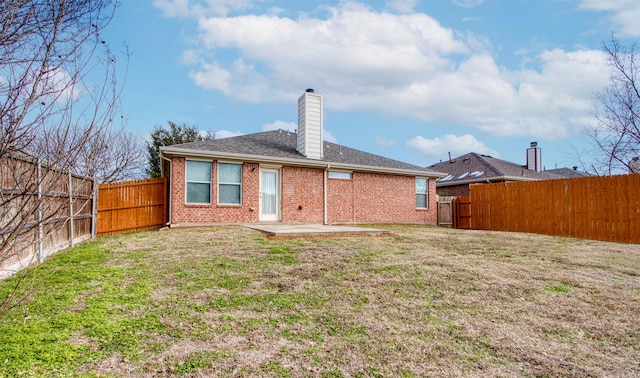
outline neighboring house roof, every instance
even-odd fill
[[[387,173],[422,175],[430,177],[442,177],[446,174],[414,165],[376,155],[328,142],[323,142],[323,159],[318,160],[307,158],[297,151],[297,133],[281,130],[276,130],[220,139],[208,140],[161,147],[160,150],[163,155],[177,155],[199,157],[210,157],[272,163],[319,167],[351,170],[360,170]]]
[[[544,171],[558,176],[562,178],[574,178],[587,177],[592,176],[586,172],[578,171],[576,166],[574,169],[566,168],[560,168],[548,170]]]
[[[523,166],[511,162],[472,152],[461,156],[451,160],[438,163],[429,166],[426,168],[446,173],[448,175],[442,178],[437,181],[437,186],[448,186],[486,182],[513,181],[527,181],[534,180],[557,179],[561,176],[546,171],[540,172],[530,170]]]

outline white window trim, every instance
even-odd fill
[[[223,206],[241,206],[243,202],[243,191],[242,193],[243,188],[242,184],[243,178],[243,167],[244,163],[242,162],[221,161],[217,161],[216,177],[217,187],[217,204]],[[239,165],[241,169],[240,170],[241,175],[239,184],[237,183],[221,182],[219,178],[219,171],[220,173],[219,165],[222,164]],[[229,185],[239,185],[240,189],[240,199],[239,203],[220,203],[220,184]]]
[[[211,205],[212,201],[212,194],[213,164],[212,160],[196,159],[185,159],[184,176],[185,181],[184,186],[185,189],[184,196],[185,205]],[[187,175],[188,170],[187,166],[189,161],[211,163],[211,180],[207,182],[208,181],[192,181],[188,180]],[[196,183],[209,183],[209,202],[189,202],[187,198],[187,186],[189,182]]]
[[[336,170],[330,169],[328,172],[328,177],[329,179],[348,180],[352,180],[353,178],[353,171],[340,170]],[[348,178],[344,177],[331,177],[331,173],[348,174],[349,174],[349,177]]]
[[[415,195],[421,194],[426,195],[425,207],[417,207],[416,205],[416,209],[424,210],[425,209],[429,209],[429,178],[427,177],[418,177],[420,176],[414,178],[416,179],[414,180],[422,179],[426,180],[426,192],[420,192],[415,191]],[[415,181],[414,182],[414,187],[415,185]],[[415,197],[414,200],[415,202]]]

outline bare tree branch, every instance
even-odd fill
[[[118,62],[107,41],[102,39],[101,32],[111,20],[118,5],[116,0],[0,0],[0,269],[26,247],[42,241],[59,226],[62,219],[68,220],[70,174],[110,181],[141,176],[144,159],[144,145],[126,132],[119,99],[123,83],[117,69]],[[0,314],[19,300],[20,296],[11,295],[0,299]],[[125,51],[125,64],[129,55]]]
[[[640,93],[638,79],[638,66],[636,62],[637,55],[635,43],[625,47],[612,35],[611,41],[603,44],[603,50],[608,56],[607,66],[610,71],[610,83],[604,90],[595,96],[593,115],[596,120],[596,124],[589,132],[593,145],[593,150],[587,152],[592,161],[592,171],[597,174],[611,174],[633,172],[632,161],[640,155]]]

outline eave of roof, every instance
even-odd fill
[[[538,181],[542,180],[538,178],[515,176],[507,176],[503,175],[501,176],[495,176],[480,178],[465,180],[452,181],[440,182],[436,182],[436,187],[444,187],[461,185],[465,185],[477,183],[493,183],[511,181]]]

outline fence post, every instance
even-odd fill
[[[69,212],[70,218],[69,229],[70,235],[69,246],[72,247],[74,246],[74,220],[73,197],[73,193],[72,174],[70,169],[68,174],[69,178]]]
[[[41,263],[43,262],[43,220],[42,197],[42,178],[41,165],[41,161],[38,157],[37,164],[37,169],[38,191],[37,195],[38,201],[38,262]]]
[[[96,239],[97,231],[97,215],[99,187],[97,183],[97,179],[98,178],[94,177],[93,182],[93,198],[92,202],[91,229],[91,236],[92,240]]]

